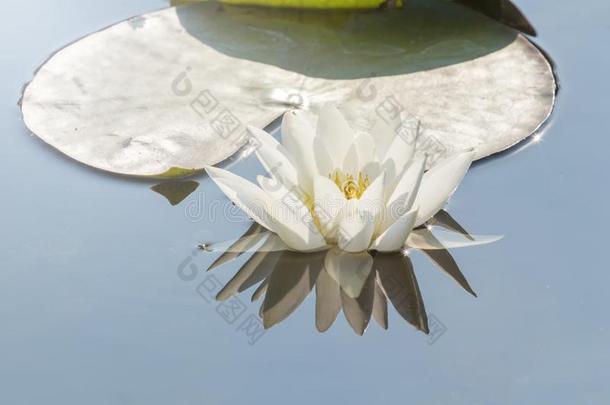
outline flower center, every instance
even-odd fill
[[[364,193],[370,182],[368,175],[365,175],[361,172],[359,172],[356,179],[352,174],[346,174],[339,170],[335,170],[333,173],[329,174],[329,177],[344,194],[347,199],[360,198]]]

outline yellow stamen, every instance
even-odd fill
[[[339,170],[335,170],[333,173],[329,174],[329,177],[343,193],[347,199],[360,198],[364,193],[366,189],[370,184],[369,177],[361,172],[359,172],[356,180],[353,175],[344,173]]]

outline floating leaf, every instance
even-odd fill
[[[380,11],[308,11],[219,6],[211,2],[171,8],[125,21],[85,38],[57,52],[39,70],[22,95],[22,111],[27,128],[49,144],[78,161],[103,170],[137,176],[180,177],[200,170],[207,164],[215,164],[234,154],[245,142],[245,124],[263,128],[290,108],[306,108],[316,112],[326,102],[340,103],[357,128],[370,131],[381,120],[392,122],[403,109],[413,122],[421,120],[424,131],[419,151],[432,154],[433,160],[459,150],[474,147],[478,158],[503,150],[536,131],[552,111],[555,94],[555,82],[551,66],[540,51],[522,35],[463,6],[450,2],[409,1],[404,10]],[[399,131],[409,138],[409,121]]]
[[[271,7],[280,7],[285,8],[289,7],[300,8],[324,8],[328,9],[347,8],[367,8],[390,7],[394,4],[401,5],[405,2],[398,0],[393,2],[389,0],[335,0],[331,1],[327,0],[220,0],[221,3],[234,4],[253,4]],[[496,20],[530,35],[536,35],[536,31],[527,19],[515,5],[510,0],[452,0],[478,11]],[[178,5],[191,4],[210,0],[171,0],[171,5]]]
[[[228,4],[251,5],[255,5],[267,7],[296,8],[321,9],[330,9],[347,8],[351,9],[362,8],[379,8],[386,0],[220,0],[221,3]],[[195,3],[208,0],[172,0],[170,4],[177,5]]]

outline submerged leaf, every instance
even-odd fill
[[[154,191],[164,196],[172,206],[178,205],[180,203],[198,188],[199,183],[195,181],[185,181],[181,182],[171,182],[161,183],[150,188]]]

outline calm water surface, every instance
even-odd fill
[[[561,89],[556,111],[542,141],[474,166],[450,204],[449,211],[471,232],[505,234],[500,243],[452,252],[479,297],[474,299],[420,255],[412,256],[427,310],[444,333],[429,337],[409,326],[392,310],[388,332],[372,324],[363,337],[356,336],[342,317],[323,335],[314,330],[315,303],[311,295],[289,319],[268,331],[253,346],[239,326],[240,319],[230,325],[196,290],[206,275],[202,272],[190,281],[178,275],[179,265],[192,262],[202,269],[214,259],[213,253],[191,256],[198,242],[238,237],[248,224],[202,220],[196,209],[199,199],[220,199],[220,192],[201,176],[199,188],[177,207],[149,189],[155,184],[104,175],[70,161],[28,134],[16,105],[22,84],[31,78],[33,69],[56,49],[85,34],[128,17],[167,6],[159,0],[87,2],[60,0],[6,3],[0,39],[2,67],[0,120],[1,204],[0,287],[0,402],[8,404],[208,404],[282,403],[546,404],[601,404],[610,402],[610,340],[608,238],[608,154],[610,143],[608,122],[610,7],[604,0],[517,2],[540,32],[537,41],[556,61]],[[251,159],[234,166],[243,175],[260,169]],[[219,281],[226,282],[238,266],[233,264],[214,273]],[[244,295],[245,317],[259,310]]]

